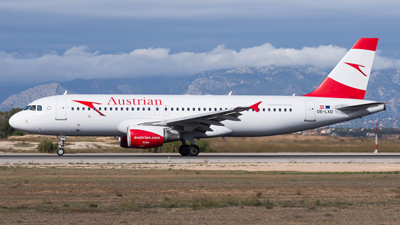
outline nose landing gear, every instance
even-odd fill
[[[56,151],[57,155],[59,156],[63,156],[64,152],[64,149],[62,148],[58,148]]]
[[[58,156],[64,156],[62,155],[66,152],[64,151],[65,141],[66,140],[65,136],[61,136],[60,138],[60,142],[58,143],[60,146],[61,147],[57,149],[56,152]]]

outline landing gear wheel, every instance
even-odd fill
[[[57,155],[59,156],[63,156],[64,152],[64,149],[62,148],[58,148],[56,151]]]
[[[189,148],[189,156],[197,156],[200,152],[200,150],[198,146],[196,145],[190,145]]]
[[[189,154],[189,149],[191,147],[185,144],[183,146],[182,144],[179,148],[179,152],[181,155],[182,156],[188,156]]]

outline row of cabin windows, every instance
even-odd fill
[[[267,108],[262,108],[263,113],[264,112],[268,111],[269,112],[292,112],[292,108],[286,109],[288,108],[271,108],[265,109]],[[97,107],[99,108],[94,108],[94,110],[105,111],[124,111],[124,107],[108,107],[110,108],[104,107]],[[132,107],[131,108],[127,107],[126,106],[125,111],[135,111],[146,111],[146,107],[136,107],[138,108]],[[185,109],[184,107],[180,108],[176,107],[176,108],[171,107],[169,111],[186,111],[191,111],[191,108],[187,108]],[[85,111],[86,107],[76,107],[77,112],[78,111],[80,110]],[[207,111],[207,108],[197,108],[197,111]],[[218,111],[218,108],[208,108],[208,111]],[[150,106],[149,108],[148,106],[147,111],[151,111],[151,110]],[[71,110],[73,111],[76,109],[73,107],[71,107]],[[89,111],[92,109],[89,107],[87,107],[87,110]],[[159,111],[159,107],[156,107],[156,111]],[[196,111],[196,108],[192,108],[192,111]],[[219,108],[220,112],[221,110],[222,112],[223,108]],[[167,107],[163,110],[168,111]],[[252,109],[253,113],[256,110]],[[261,111],[260,107],[258,111]],[[224,108],[226,109],[228,109],[229,108]]]
[[[42,111],[42,106],[40,105],[28,105],[24,110],[38,111]]]

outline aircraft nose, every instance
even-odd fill
[[[20,126],[21,122],[18,114],[19,113],[15,114],[9,119],[9,122],[10,126],[14,128],[15,129],[16,129],[20,128],[21,124]]]

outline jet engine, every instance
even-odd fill
[[[163,143],[180,140],[180,136],[178,132],[168,127],[150,126],[129,126],[127,129],[127,136],[123,136],[119,138],[119,143],[121,147],[128,148],[149,148],[158,147],[163,145]]]

